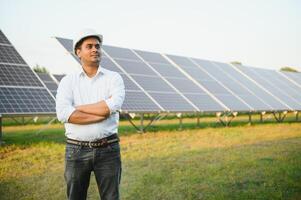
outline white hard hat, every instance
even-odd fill
[[[103,37],[101,34],[96,33],[96,31],[92,29],[84,29],[80,31],[74,39],[73,42],[73,50],[76,56],[76,52],[75,48],[78,43],[85,38],[93,36],[97,38],[98,38],[99,41],[102,45]]]

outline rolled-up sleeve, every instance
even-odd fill
[[[110,98],[105,100],[106,103],[110,110],[110,113],[113,113],[117,111],[120,111],[125,97],[125,88],[124,83],[121,76],[117,73],[112,77],[112,78],[110,82],[111,83],[110,92]]]
[[[69,118],[71,115],[75,110],[74,103],[73,104],[74,101],[72,89],[72,82],[70,78],[71,77],[65,77],[63,78],[60,83],[57,90],[56,101],[56,112],[58,120],[62,122],[63,123],[67,123]]]

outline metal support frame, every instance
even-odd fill
[[[161,119],[160,116],[160,114],[155,115],[149,122],[145,127],[144,124],[144,113],[140,113],[140,126],[137,126],[132,120],[129,114],[124,114],[125,117],[137,131],[141,133],[145,133],[147,128],[152,124],[159,119]]]
[[[249,125],[253,124],[252,123],[252,113],[250,111],[248,114],[249,121]]]
[[[140,132],[144,133],[142,132],[144,132],[143,125],[144,115],[142,112],[140,115]]]
[[[21,121],[17,120],[15,117],[11,117],[11,119],[15,121],[17,124],[21,125],[25,125],[32,121],[36,121],[34,119],[36,118],[34,117],[29,118],[26,122],[25,119],[25,118],[23,115],[21,118]]]
[[[40,133],[46,129],[48,126],[49,128],[50,123],[51,125],[53,121],[54,122],[56,119],[56,117],[53,117],[48,123],[36,132],[36,135],[40,134]]]
[[[227,127],[228,126],[229,126],[233,119],[237,116],[237,112],[222,112],[224,113],[219,112],[217,113],[216,114],[217,118],[218,117],[219,122],[223,125]]]
[[[299,121],[299,111],[296,111],[295,113],[296,117],[296,121]]]
[[[176,115],[179,119],[179,129],[177,130],[183,130],[183,122],[182,113],[179,113]]]
[[[260,113],[260,121],[262,124],[263,120],[263,115],[264,114]]]
[[[287,114],[287,112],[285,111],[283,112],[278,112],[273,112],[273,115],[276,120],[276,121],[280,123],[281,121],[282,123],[285,118]],[[278,113],[278,117],[277,114],[277,113]]]
[[[261,112],[260,113],[260,121],[262,124],[264,120],[263,117],[266,113],[265,111]]]
[[[200,127],[200,117],[199,113],[195,114],[197,115],[197,127]]]

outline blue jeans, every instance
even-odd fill
[[[92,171],[94,172],[98,188],[100,194],[101,200],[119,200],[119,187],[121,176],[121,165],[120,148],[119,143],[114,143],[107,146],[108,147],[96,148],[84,147],[76,145],[68,144],[66,145],[65,164],[65,174],[64,174],[67,185],[67,195],[69,200],[85,200],[87,196],[87,191],[89,186],[90,180],[90,176]]]

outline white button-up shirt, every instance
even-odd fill
[[[84,141],[91,141],[105,137],[118,132],[119,115],[118,111],[120,110],[125,97],[125,92],[123,80],[118,73],[104,69],[99,66],[98,70],[95,76],[91,78],[87,76],[83,69],[74,73],[66,75],[61,81],[58,87],[56,98],[56,111],[58,120],[65,123],[65,135],[69,138]],[[100,122],[86,125],[68,123],[69,116],[75,111],[76,106],[95,103],[100,101],[104,99],[110,110],[110,116],[106,119]]]

